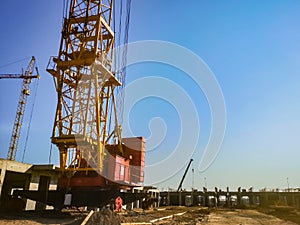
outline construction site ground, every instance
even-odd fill
[[[283,225],[281,224],[290,225],[300,224],[300,211],[292,208],[287,208],[281,207],[277,208],[243,209],[208,208],[200,207],[162,207],[145,211],[140,209],[118,213],[114,213],[108,209],[102,209],[101,211],[92,213],[88,219],[86,219],[89,213],[86,211],[71,210],[57,211],[28,211],[16,213],[0,213],[0,224],[15,225],[29,225],[50,224],[54,225],[58,224],[71,225],[78,225],[82,224],[89,225],[103,224],[107,225],[132,224],[144,224],[163,225],[168,224],[173,225],[177,224],[182,225],[202,225],[200,224],[214,225]]]

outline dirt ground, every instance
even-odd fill
[[[220,225],[230,225],[237,224],[244,225],[248,224],[255,225],[294,225],[298,223],[295,223],[277,218],[271,215],[265,214],[255,210],[234,210],[232,211],[216,211],[211,213],[209,217],[209,223],[207,224]]]
[[[45,211],[29,211],[9,213],[5,213],[1,212],[0,215],[0,224],[7,225],[39,225],[43,224],[54,225],[77,225],[81,224],[81,223],[87,215],[88,214],[87,212],[71,211],[61,211],[47,210]]]
[[[124,216],[126,222],[152,222],[153,225],[162,225],[166,224],[173,225],[177,224],[182,225],[199,225],[203,224],[212,225],[268,225],[291,225],[300,224],[300,214],[292,215],[299,219],[294,218],[293,222],[286,220],[292,217],[288,216],[290,212],[283,213],[286,217],[280,219],[276,217],[280,213],[272,211],[266,209],[262,212],[257,210],[243,209],[211,209],[195,207],[191,208],[183,207],[176,207],[174,208],[167,208],[161,211],[155,211],[147,213],[141,213],[134,216],[136,217],[125,215]],[[163,217],[162,221],[157,219]],[[168,218],[169,215],[174,215]]]
[[[278,209],[272,208],[255,210],[247,209],[211,209],[200,207],[166,207],[148,211],[139,210],[129,211],[116,214],[107,209],[104,209],[99,212],[95,212],[93,216],[87,225],[97,225],[101,224],[110,225],[117,225],[122,223],[147,222],[156,225],[203,225],[261,225],[293,225],[300,224],[300,213],[298,210],[290,209]],[[88,212],[82,212],[73,210],[59,212],[55,211],[46,211],[36,212],[32,211],[16,213],[0,213],[0,225],[36,225],[47,224],[56,225],[60,224],[65,225],[79,225],[84,219],[87,216]]]

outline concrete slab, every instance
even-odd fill
[[[0,167],[1,171],[3,169],[5,170],[17,172],[24,173],[29,170],[32,166],[32,164],[28,164],[14,161],[3,159],[0,158]]]

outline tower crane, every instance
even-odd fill
[[[124,204],[146,197],[147,193],[133,193],[132,187],[140,186],[144,178],[144,153],[145,139],[142,137],[122,138],[118,115],[117,90],[123,87],[124,74],[123,63],[121,68],[116,68],[115,60],[119,55],[114,54],[114,47],[117,34],[114,29],[116,12],[113,12],[115,0],[71,0],[65,2],[69,8],[68,12],[64,16],[60,45],[58,55],[50,58],[47,70],[53,77],[57,94],[57,101],[55,117],[51,140],[58,148],[60,161],[60,174],[56,191],[37,191],[25,190],[15,191],[14,194],[60,208],[66,206],[80,206],[101,207],[106,205],[118,197],[122,198]],[[124,29],[128,31],[128,17],[126,17]],[[127,0],[127,16],[129,12],[130,0]],[[120,18],[125,8],[120,5]],[[124,58],[126,51],[119,54]],[[129,37],[125,32],[124,39]],[[120,4],[126,1],[120,0]]]
[[[38,74],[38,70],[35,66],[35,57],[32,57],[28,66],[25,72],[26,73],[18,74],[2,74],[0,75],[0,79],[8,78],[11,79],[23,79],[22,87],[18,103],[18,105],[14,122],[13,129],[10,142],[7,158],[9,160],[15,160],[19,140],[20,136],[21,127],[23,122],[24,114],[28,96],[30,95],[30,84],[32,79],[37,78],[39,79],[40,77]],[[34,68],[36,68],[37,75],[32,75],[34,71]]]
[[[60,45],[59,52],[57,57],[51,57],[47,70],[54,78],[57,94],[57,103],[55,119],[52,137],[52,143],[58,147],[60,158],[60,168],[63,175],[84,171],[88,174],[95,171],[99,174],[105,173],[104,168],[105,147],[108,143],[108,137],[115,137],[114,143],[121,145],[121,138],[117,123],[115,99],[115,88],[122,85],[121,81],[113,71],[113,53],[115,34],[111,27],[113,16],[113,0],[102,0],[98,1],[90,0],[71,0],[69,7],[69,17],[65,18]],[[108,121],[110,116],[115,117],[115,128],[113,134],[109,134]],[[104,179],[100,178],[93,183],[88,185],[104,185]],[[66,176],[65,184],[71,183]],[[64,182],[62,177],[61,182]]]

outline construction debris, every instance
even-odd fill
[[[57,225],[61,224],[66,225],[151,225],[199,225],[204,224],[221,225],[225,224],[232,225],[241,224],[262,225],[279,225],[283,224],[288,225],[293,225],[300,224],[300,210],[292,209],[289,210],[280,208],[272,209],[261,209],[257,210],[251,209],[236,209],[216,208],[194,207],[168,207],[166,208],[159,208],[156,210],[144,210],[124,211],[120,213],[117,213],[105,208],[99,211],[92,211],[90,212],[71,209],[61,212],[53,210],[35,211],[25,211],[12,214],[8,213],[0,213],[0,224],[11,225],[35,225],[48,224]]]
[[[103,224],[108,225],[120,225],[122,221],[122,217],[118,214],[115,212],[114,212],[107,208],[104,208],[99,211],[100,212],[91,211],[90,213],[81,225],[99,225]]]

